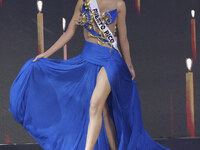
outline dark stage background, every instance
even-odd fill
[[[200,60],[199,56],[200,52],[199,46],[200,42],[200,36],[199,32],[200,28],[200,2],[196,0],[141,0],[141,15],[139,16],[135,6],[135,0],[126,0],[127,10],[127,26],[132,60],[136,73],[136,77],[141,103],[144,126],[152,138],[169,137],[187,137],[186,111],[185,82],[185,74],[186,70],[185,57],[192,57],[191,42],[191,31],[190,22],[191,16],[190,12],[192,8],[196,10],[197,52],[197,60],[192,70],[194,74],[195,132],[196,136],[200,136]],[[37,55],[37,34],[36,15],[37,13],[36,0],[4,0],[0,9],[0,143],[30,143],[35,142],[31,136],[25,131],[21,125],[15,122],[11,114],[8,110],[9,104],[9,92],[11,84],[19,72],[23,64],[29,59]],[[44,8],[43,6],[44,21],[45,51],[59,38],[62,33],[62,17],[66,17],[68,24],[71,19],[76,0],[44,0]],[[81,53],[84,41],[81,27],[79,27],[75,35],[68,44],[68,59]],[[174,135],[170,135],[170,95],[173,99],[174,119]],[[61,49],[49,58],[63,59],[63,53]]]

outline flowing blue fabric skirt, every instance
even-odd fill
[[[33,63],[34,57],[29,59],[22,67],[18,75],[13,82],[10,91],[10,105],[9,110],[13,115],[15,120],[21,124],[28,132],[41,146],[44,150],[83,150],[85,146],[88,126],[89,122],[89,109],[91,96],[95,86],[98,73],[102,66],[104,66],[111,87],[111,91],[106,102],[109,108],[109,112],[115,124],[119,146],[119,150],[169,150],[169,149],[158,143],[151,138],[146,131],[143,126],[140,102],[136,81],[131,79],[131,75],[125,62],[118,51],[114,49],[110,52],[110,48],[86,41],[81,54],[67,60],[59,59],[41,58],[34,62]],[[105,128],[104,121],[103,119],[101,131],[96,144],[94,150],[110,150]]]

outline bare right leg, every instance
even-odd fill
[[[102,115],[104,106],[111,89],[107,76],[106,72],[104,67],[102,67],[99,72],[97,76],[97,80],[96,85],[92,94],[92,96],[90,102],[90,106],[89,111],[90,119],[88,127],[86,143],[85,150],[93,150],[94,147],[98,138],[102,125]]]
[[[109,114],[109,110],[106,102],[103,109],[103,114],[104,122],[105,126],[108,139],[108,140],[111,150],[118,150],[118,145],[116,131],[114,123],[110,115]]]

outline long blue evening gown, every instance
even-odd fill
[[[85,145],[88,125],[89,121],[89,108],[90,100],[95,84],[98,72],[102,66],[104,66],[111,86],[111,92],[108,97],[107,101],[112,119],[113,119],[116,127],[119,146],[119,150],[166,150],[168,149],[153,140],[146,131],[143,126],[140,101],[137,89],[137,85],[135,80],[131,80],[131,75],[125,62],[116,49],[109,52],[110,48],[109,48],[86,41],[82,53],[74,57],[67,60],[60,59],[40,58],[36,62],[32,62],[34,57],[30,59],[24,64],[12,85],[10,91],[10,106],[9,111],[11,111],[16,121],[20,123],[45,150],[83,150]],[[109,146],[106,134],[105,127],[103,122],[100,134],[94,149],[97,150],[109,150]]]
[[[86,41],[85,42],[82,52],[78,55],[67,60],[59,59],[41,58],[34,62],[33,63],[34,57],[29,59],[22,67],[19,73],[13,82],[10,91],[10,105],[9,110],[12,114],[15,120],[21,124],[28,132],[40,145],[44,150],[84,150],[89,122],[89,111],[90,99],[96,83],[96,77],[101,67],[104,66],[111,86],[111,92],[108,97],[106,102],[108,105],[110,114],[115,124],[119,146],[119,150],[170,150],[167,148],[153,140],[148,134],[143,126],[140,102],[136,81],[131,79],[132,77],[124,60],[118,51],[114,49],[110,52],[110,48]],[[101,131],[96,144],[94,150],[110,150],[103,119]]]

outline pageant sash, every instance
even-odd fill
[[[115,40],[114,36],[110,30],[107,26],[107,25],[103,23],[100,17],[100,11],[96,0],[90,0],[90,7],[94,14],[94,19],[98,27],[102,32],[103,30],[104,35],[107,39],[112,45],[115,49],[119,51],[119,49],[117,45],[117,41]]]

